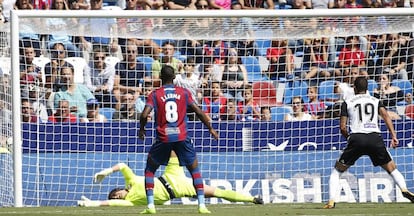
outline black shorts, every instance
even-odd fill
[[[384,144],[383,138],[382,138],[381,134],[377,133],[364,134],[362,133],[356,133],[349,136],[347,146],[344,150],[340,157],[339,162],[349,166],[354,165],[355,161],[359,159],[362,155],[368,155],[370,158],[374,166],[384,165],[391,161],[392,159]]]

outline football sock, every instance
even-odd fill
[[[254,197],[242,194],[235,191],[229,190],[225,190],[218,188],[216,188],[214,192],[214,196],[218,198],[222,198],[232,202],[252,202],[254,198]]]
[[[154,197],[153,193],[154,185],[154,172],[149,169],[147,165],[147,167],[145,171],[145,186],[147,201],[148,207],[150,208],[154,206]]]
[[[198,167],[195,169],[190,171],[193,180],[193,184],[195,188],[197,196],[199,206],[203,206],[205,205],[204,196],[204,190],[203,179],[202,179],[200,171]]]
[[[407,189],[406,183],[404,178],[402,174],[400,173],[398,169],[396,169],[390,173],[391,177],[393,178],[395,182],[401,190],[402,191],[406,191]]]
[[[334,168],[331,173],[329,181],[329,199],[335,201],[336,201],[337,197],[336,197],[338,193],[338,189],[340,181],[340,177],[341,173],[336,169]]]

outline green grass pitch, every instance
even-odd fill
[[[368,203],[358,204],[360,203],[351,204],[339,203],[335,209],[322,209],[323,204],[280,204],[250,205],[235,204],[209,205],[208,207],[214,216],[277,216],[281,215],[285,216],[292,215],[352,215],[356,216],[375,215],[387,216],[390,215],[414,215],[414,204],[408,203]],[[0,208],[0,215],[15,216],[25,215],[36,216],[90,216],[94,215],[101,216],[110,216],[139,215],[139,212],[145,208],[143,205],[138,207],[98,207],[94,208],[76,207],[36,207],[14,208],[8,207],[4,208]],[[172,216],[177,216],[198,215],[196,206],[192,205],[168,205],[164,206],[157,206],[157,215]]]

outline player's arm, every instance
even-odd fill
[[[341,106],[340,124],[340,130],[343,137],[347,139],[349,136],[348,130],[347,129],[348,115],[347,110],[347,106],[346,102],[343,102]]]
[[[197,103],[191,103],[190,106],[191,109],[195,112],[198,117],[204,124],[209,130],[209,131],[213,136],[216,139],[218,139],[218,134],[214,129],[209,121],[209,119],[205,114],[196,104]]]
[[[91,200],[87,198],[84,196],[83,196],[80,198],[82,199],[77,201],[77,205],[83,207],[91,207],[110,206],[133,206],[133,204],[131,201],[125,200],[116,199],[112,200],[106,200],[102,201],[96,200]]]
[[[145,125],[147,124],[147,120],[149,115],[152,110],[152,107],[148,105],[146,105],[143,111],[140,116],[140,126],[139,137],[140,139],[144,139],[145,135]]]
[[[93,180],[94,183],[101,183],[105,177],[115,172],[121,171],[124,177],[126,182],[128,182],[128,180],[133,178],[134,174],[132,170],[124,163],[119,163],[109,168],[105,169],[95,174]]]
[[[387,111],[383,105],[382,106],[380,105],[379,109],[379,113],[383,119],[390,133],[392,138],[391,142],[391,146],[394,148],[396,148],[398,145],[398,141],[395,130],[390,117]]]

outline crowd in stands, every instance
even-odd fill
[[[352,83],[356,76],[366,76],[370,81],[369,94],[382,99],[393,119],[412,118],[412,113],[405,113],[405,109],[412,110],[414,47],[413,31],[376,35],[337,37],[321,37],[298,39],[286,39],[276,38],[268,41],[268,46],[259,46],[259,40],[198,40],[190,39],[157,41],[151,39],[72,36],[55,31],[50,36],[24,32],[20,34],[20,71],[22,103],[22,121],[27,122],[83,122],[138,121],[147,97],[152,90],[160,86],[159,75],[163,65],[172,65],[176,71],[175,84],[189,89],[194,99],[213,121],[302,121],[338,117],[339,104],[353,93]],[[2,12],[12,9],[21,10],[101,10],[108,6],[126,10],[197,10],[285,9],[414,7],[414,0],[384,0],[380,1],[362,0],[294,0],[289,1],[211,0],[156,0],[152,1],[132,0],[123,1],[95,0],[49,0],[43,1],[17,0],[13,3],[3,0]],[[110,31],[133,24],[124,19],[113,21],[102,19],[90,25],[105,36]],[[92,21],[87,19],[71,20],[55,18],[46,21],[57,29],[79,22],[87,26]],[[242,26],[234,34],[254,34],[254,21],[242,18]],[[142,23],[138,28],[161,30],[165,24],[161,18]],[[10,75],[1,71],[1,94],[3,99],[9,92]],[[257,89],[255,83],[271,83],[264,89]],[[7,22],[8,13],[4,13],[2,21]],[[315,28],[321,28],[316,19]],[[190,114],[189,120],[198,120]],[[285,107],[284,112],[276,107]],[[228,22],[237,22],[229,18]],[[30,29],[36,26],[25,26]]]

